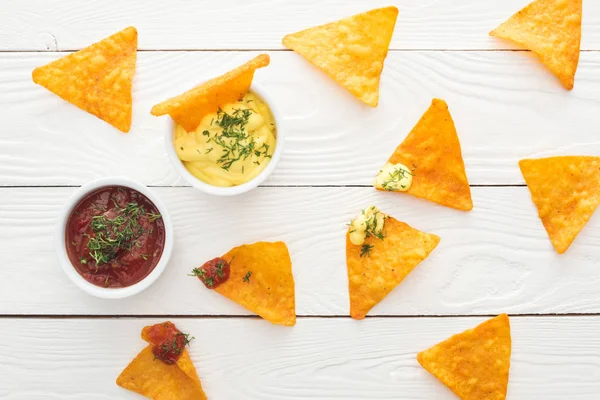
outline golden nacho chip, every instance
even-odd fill
[[[207,398],[201,387],[187,350],[184,349],[177,364],[169,365],[155,358],[152,349],[152,344],[143,349],[138,355],[123,371],[117,379],[117,385],[125,389],[130,390],[155,400],[202,400]],[[189,371],[193,369],[193,374]]]
[[[519,161],[519,166],[531,193],[532,200],[538,209],[539,216],[556,251],[561,254],[567,250],[575,238],[585,225],[600,203],[600,157],[584,156],[562,156],[538,159],[527,159]]]
[[[437,378],[463,400],[505,400],[508,385],[511,351],[511,339],[509,318],[506,314],[502,314],[481,324],[475,328],[453,336],[447,340],[429,349],[418,354],[417,360],[425,369]]]
[[[406,138],[396,149],[387,162],[394,164],[402,164],[414,170],[411,185],[407,193],[417,197],[429,200],[445,206],[461,210],[468,211],[473,208],[469,183],[467,178],[461,149],[454,123],[444,100],[438,99],[433,99],[432,104]]]
[[[522,45],[535,53],[546,66],[558,77],[565,88],[571,90],[574,85],[574,79],[578,64],[580,51],[582,12],[582,0],[535,0],[489,34],[493,36],[510,40]]]
[[[378,106],[380,78],[394,29],[398,13],[398,8],[392,6],[376,9],[324,25],[307,29],[284,37],[282,41],[284,45],[300,54],[312,64],[319,68],[366,104],[372,107]]]
[[[169,114],[174,121],[183,127],[189,132],[197,128],[204,116],[209,113],[217,112],[220,106],[240,100],[249,90],[253,80],[255,70],[269,65],[270,57],[265,54],[261,54],[248,62],[216,78],[210,80],[182,94],[162,102],[154,106],[151,111],[151,115],[160,116]]]
[[[237,246],[221,257],[230,264],[230,274],[228,280],[213,289],[214,290],[267,320],[275,324],[294,326],[296,321],[295,304],[295,291],[291,259],[286,245],[282,242],[259,242],[254,244]]]
[[[34,82],[44,87],[70,103],[107,122],[123,132],[129,132],[132,118],[132,82],[135,71],[137,51],[137,30],[133,27],[129,27],[88,47],[33,70],[32,77]]]
[[[383,231],[384,240],[373,236],[367,237],[363,245],[354,245],[350,240],[350,228],[346,235],[346,258],[349,282],[350,310],[351,317],[355,319],[363,319],[369,311],[392,291],[399,284],[405,279],[407,275],[433,251],[441,239],[437,236],[419,231],[402,222],[388,216],[385,220]],[[363,250],[363,246],[367,246],[368,251]]]

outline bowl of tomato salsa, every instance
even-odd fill
[[[60,263],[68,277],[80,288],[92,295],[103,298],[123,298],[139,293],[151,285],[165,269],[172,250],[173,240],[172,224],[166,208],[162,201],[144,185],[125,178],[104,178],[87,183],[76,191],[64,207],[57,227],[56,244]]]

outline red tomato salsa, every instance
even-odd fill
[[[165,229],[163,221],[155,205],[145,196],[134,189],[118,186],[112,186],[99,189],[91,193],[76,205],[67,222],[65,238],[68,256],[76,271],[89,282],[100,287],[117,288],[131,286],[145,278],[156,266],[162,254],[165,243]]]
[[[218,257],[207,262],[200,267],[192,270],[191,276],[197,276],[205,285],[208,289],[213,289],[228,280],[230,273],[230,264],[222,258]]]
[[[152,348],[154,356],[169,365],[177,362],[181,356],[184,349],[194,338],[187,334],[183,333],[172,323],[168,321],[163,323],[145,327],[142,332],[142,338],[154,346]]]

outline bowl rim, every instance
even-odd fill
[[[247,192],[257,187],[267,179],[275,169],[282,155],[285,139],[285,129],[282,129],[283,125],[283,117],[276,104],[260,84],[253,82],[250,88],[250,90],[259,96],[269,107],[274,118],[277,131],[276,143],[273,155],[265,169],[257,176],[251,180],[240,185],[228,187],[215,186],[207,183],[197,178],[188,171],[176,154],[173,138],[175,131],[175,122],[168,123],[169,129],[165,134],[165,144],[167,153],[173,167],[184,180],[193,187],[202,191],[208,194],[219,196],[233,196]]]
[[[171,256],[174,240],[172,222],[166,206],[161,199],[143,184],[125,177],[107,177],[93,180],[86,183],[77,189],[66,202],[62,208],[56,225],[54,239],[58,259],[63,271],[76,286],[85,292],[95,297],[107,299],[119,299],[128,297],[138,294],[152,285],[165,270]],[[162,217],[165,228],[165,241],[163,251],[159,260],[155,267],[145,278],[133,285],[122,288],[105,288],[97,286],[87,281],[78,273],[68,257],[65,238],[67,221],[77,204],[89,194],[104,187],[110,186],[124,186],[135,190],[143,194],[156,206]]]

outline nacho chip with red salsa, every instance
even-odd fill
[[[275,324],[294,326],[296,321],[295,306],[295,291],[291,259],[286,245],[282,242],[259,242],[252,244],[235,247],[223,256],[209,261],[192,271],[192,276],[196,276],[204,283],[207,288],[214,290],[267,320]]]
[[[139,354],[125,369],[117,379],[117,385],[155,400],[207,400],[195,368],[188,353],[185,348],[193,338],[182,332],[172,323],[168,321],[163,323],[145,327],[142,331],[142,339],[151,344],[144,349]]]

